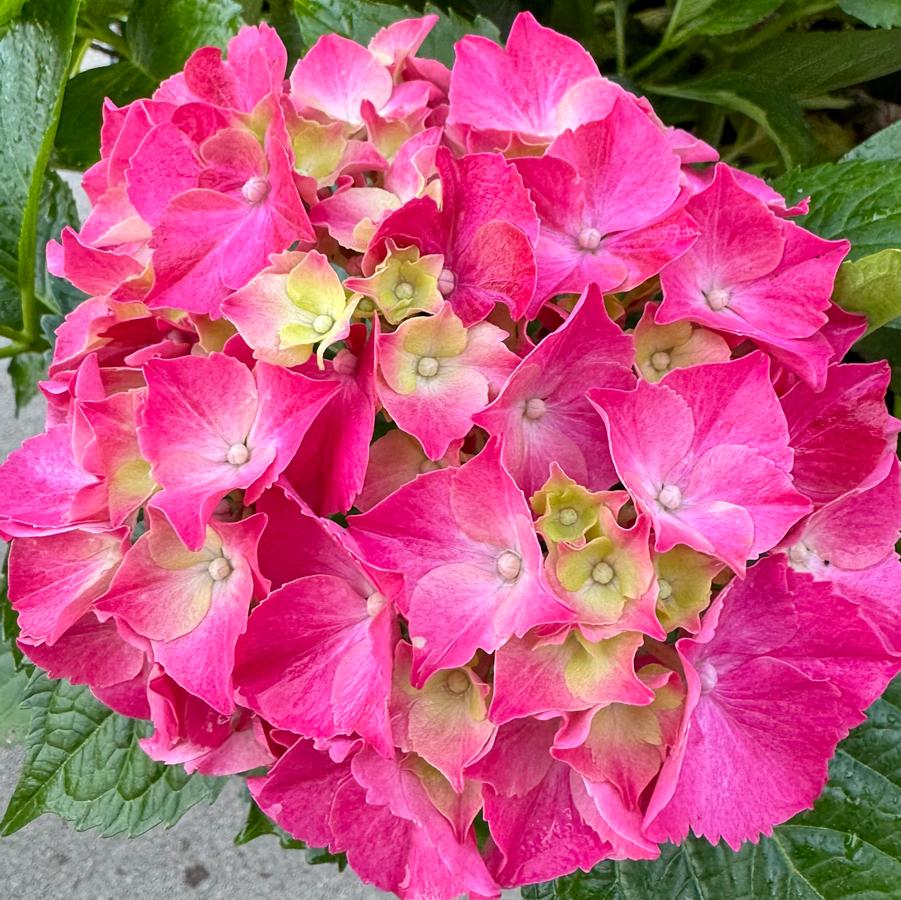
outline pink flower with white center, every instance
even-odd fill
[[[446,302],[440,311],[433,317],[417,317],[404,321],[395,332],[382,334],[378,339],[378,395],[384,407],[401,428],[418,438],[430,459],[441,459],[453,441],[464,438],[472,429],[476,415],[482,412],[516,366],[517,357],[505,347],[506,332],[486,322],[480,322],[467,329]]]
[[[408,621],[413,653],[413,679],[417,687],[438,669],[464,665],[479,649],[492,653],[514,634],[520,636],[536,625],[569,621],[571,614],[549,591],[541,569],[541,553],[526,500],[501,464],[497,442],[492,440],[478,456],[460,468],[432,471],[409,483],[365,513],[350,519],[350,531],[368,561],[402,573],[405,579],[405,598],[400,606]]]
[[[769,380],[767,359],[760,353],[739,360],[675,370],[656,386],[642,381],[633,392],[594,389],[588,395],[607,425],[613,461],[624,485],[654,525],[656,550],[664,552],[681,543],[721,560],[741,574],[749,560],[772,548],[812,506],[794,487],[790,475],[793,458],[786,421]]]
[[[206,527],[203,544],[195,551],[187,549],[161,512],[150,512],[149,528],[128,551],[104,596],[97,601],[96,608],[103,618],[113,617],[137,636],[138,644],[150,648],[154,658],[174,681],[221,713],[230,714],[234,708],[231,677],[237,638],[247,628],[247,616],[252,596],[264,594],[268,587],[257,569],[256,546],[266,519],[259,515],[236,523],[215,523]]]
[[[775,215],[762,200],[742,188],[729,166],[719,165],[710,187],[691,198],[685,208],[699,226],[702,234],[687,252],[665,267],[660,276],[664,299],[655,319],[659,325],[686,319],[716,330],[733,333],[774,345],[808,337],[824,327],[835,274],[849,248],[848,241],[826,241]]]
[[[245,489],[247,502],[253,502],[276,480],[295,454],[305,431],[338,387],[333,383],[316,381],[261,361],[252,372],[232,357],[216,353],[208,358],[188,357],[172,360],[153,360],[145,366],[149,390],[138,430],[141,451],[151,464],[152,477],[163,489],[153,497],[152,505],[165,513],[188,548],[199,550],[203,543],[204,528],[221,500],[232,490]]]
[[[856,606],[836,594],[829,585],[790,570],[784,557],[774,556],[754,565],[745,581],[735,581],[717,597],[697,637],[680,639],[676,648],[685,671],[687,696],[678,743],[664,765],[646,812],[645,831],[652,839],[681,841],[690,831],[715,843],[721,837],[734,849],[812,805],[826,782],[828,761],[840,740],[864,718],[863,710],[880,694],[900,666],[877,632],[867,623]],[[730,797],[742,797],[742,803],[723,802]]]
[[[590,286],[561,326],[541,341],[518,365],[493,403],[473,417],[475,422],[500,440],[503,463],[526,495],[531,497],[547,480],[551,463],[556,463],[578,482],[593,490],[608,489],[617,479],[609,456],[603,426],[584,394],[591,388],[602,387],[629,389],[636,383],[631,368],[634,355],[631,341],[608,317],[600,291]]]

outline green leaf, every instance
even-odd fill
[[[760,22],[782,5],[785,0],[682,0],[676,4],[667,32],[673,36],[670,44],[679,43],[695,34],[712,35],[723,35],[748,28]]]
[[[453,44],[467,34],[480,34],[499,41],[500,32],[493,22],[481,15],[470,21],[451,9],[446,13],[431,3],[426,4],[421,13],[408,7],[375,2],[360,3],[355,0],[295,0],[294,6],[303,42],[308,48],[323,34],[336,32],[363,44],[367,43],[379,29],[401,19],[435,13],[440,17],[420,51],[422,56],[436,58],[448,65],[453,63]]]
[[[838,305],[849,311],[864,314],[868,321],[868,333],[874,331],[901,315],[901,249],[885,249],[875,254],[843,263],[836,277],[833,298]]]
[[[858,341],[854,346],[853,350],[865,360],[871,362],[887,360],[891,367],[892,374],[890,388],[897,398],[901,396],[901,317],[888,323],[881,328]]]
[[[298,59],[302,55],[304,47],[297,16],[295,13],[293,0],[269,0],[266,18],[271,26],[276,29],[287,49],[289,61],[289,70],[293,65],[293,61]]]
[[[269,835],[276,836],[282,849],[304,850],[307,863],[312,865],[327,864],[334,864],[338,866],[339,870],[343,871],[347,864],[346,854],[332,854],[327,849],[307,848],[304,843],[291,837],[288,833],[267,817],[254,801],[250,800],[247,818],[240,832],[235,837],[233,842],[237,845],[242,845],[262,836]]]
[[[664,846],[660,859],[652,862],[604,862],[589,873],[580,873],[523,889],[523,896],[532,900],[717,900],[764,900],[770,898],[797,900],[869,900],[896,897],[901,878],[901,833],[897,828],[901,798],[901,678],[868,711],[868,720],[842,743],[830,768],[830,782],[814,809],[775,829],[772,839],[762,838],[758,844],[746,844],[735,854],[724,845],[712,846],[705,841],[690,839],[678,847]]]
[[[104,98],[110,98],[118,107],[141,97],[149,96],[158,85],[156,80],[126,59],[110,66],[102,66],[79,73],[67,82],[55,146],[57,163],[65,168],[85,169],[99,159],[99,139]]]
[[[0,182],[3,186],[0,196],[0,325],[24,331],[29,340],[35,337],[38,321],[34,292],[37,233],[43,179],[52,147],[73,45],[78,0],[31,0],[23,7],[21,17],[13,22],[0,38]]]
[[[66,182],[55,172],[50,171],[45,177],[40,203],[40,211],[37,232],[37,262],[35,280],[35,289],[38,299],[50,310],[59,314],[68,314],[87,296],[68,282],[49,273],[46,266],[46,243],[52,239],[58,240],[62,229],[67,225],[77,228],[79,224],[77,205],[71,190]]]
[[[234,838],[234,845],[243,845],[262,836],[269,835],[277,837],[281,847],[285,849],[305,849],[306,845],[302,842],[294,839],[269,818],[265,814],[254,801],[250,800],[247,818],[241,830]]]
[[[901,26],[901,2],[897,0],[839,0],[839,5],[844,12],[855,17],[871,27],[891,28]]]
[[[29,725],[30,713],[21,706],[29,677],[27,673],[18,669],[10,645],[0,642],[0,745],[18,743],[23,739]]]
[[[36,394],[38,382],[47,375],[47,364],[43,353],[33,352],[25,352],[17,355],[10,360],[8,368],[8,373],[11,379],[14,391],[16,415],[20,412]]]
[[[160,80],[181,69],[188,56],[198,47],[210,45],[223,47],[241,26],[241,6],[232,0],[136,0],[126,25],[126,38],[132,51],[132,61],[155,79]]]
[[[886,249],[901,246],[901,160],[885,161],[853,160],[793,171],[775,180],[774,186],[792,202],[803,196],[811,195],[811,213],[794,220],[825,238],[845,237],[852,242],[851,258],[857,259]]]
[[[644,85],[645,90],[655,94],[713,104],[744,114],[763,128],[776,145],[787,168],[812,159],[816,146],[799,105],[789,97],[772,91],[764,76],[736,75],[726,74],[674,85]]]
[[[901,159],[901,121],[898,121],[876,133],[853,149],[843,157],[841,161],[864,160],[884,160]]]
[[[0,29],[14,19],[19,13],[25,0],[0,0]]]
[[[123,833],[134,837],[157,825],[171,826],[194,804],[216,800],[225,780],[186,774],[182,768],[153,762],[140,748],[137,741],[148,733],[150,724],[117,715],[94,698],[88,688],[50,679],[37,672],[28,685],[24,700],[32,715],[24,768],[0,825],[0,835],[10,835],[44,813],[55,813],[81,830],[99,828],[103,837]]]
[[[17,614],[10,604],[7,594],[7,577],[6,572],[8,561],[5,553],[3,566],[0,575],[0,641],[11,654],[16,671],[25,670],[30,671],[31,667],[25,660],[16,643],[19,632]]]
[[[784,92],[801,99],[813,97],[880,77],[901,69],[901,30],[875,31],[861,29],[838,32],[789,32],[781,35],[736,61],[736,68],[744,75],[765,72],[771,90]]]

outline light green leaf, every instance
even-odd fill
[[[876,900],[896,897],[901,878],[901,831],[897,828],[901,797],[901,680],[897,680],[869,710],[869,719],[841,744],[830,768],[830,782],[814,809],[775,829],[773,838],[762,838],[758,844],[745,844],[737,854],[724,845],[712,846],[704,840],[690,839],[678,847],[664,846],[660,859],[652,862],[604,862],[589,873],[579,873],[544,884],[523,888],[522,895],[530,900],[777,900]]]
[[[901,121],[898,121],[876,133],[853,149],[843,157],[841,161],[864,160],[894,160],[901,159]]]
[[[736,61],[736,70],[753,76],[764,71],[771,91],[783,91],[794,97],[802,99],[816,96],[881,77],[901,69],[901,30],[892,31],[860,29],[836,32],[792,32],[784,33]]]
[[[763,128],[776,145],[787,167],[800,164],[811,159],[815,151],[815,143],[806,123],[801,108],[789,97],[772,91],[764,78],[751,76],[726,74],[674,85],[644,85],[645,90],[651,93],[717,105],[744,114]]]
[[[811,213],[795,220],[825,238],[845,237],[852,242],[851,258],[858,259],[886,249],[901,247],[901,160],[881,161],[855,160],[793,171],[775,180],[774,186],[792,202],[803,196],[811,195]]]
[[[26,331],[29,339],[37,333],[38,316],[34,302],[37,232],[43,181],[52,147],[73,45],[78,0],[30,0],[23,8],[20,18],[11,23],[0,39],[0,183],[3,187],[0,191],[0,325]]]
[[[453,63],[453,44],[466,34],[480,34],[499,41],[499,29],[488,19],[480,15],[471,21],[450,10],[447,14],[429,2],[420,13],[408,7],[376,2],[359,3],[353,0],[295,0],[294,6],[303,42],[309,48],[321,35],[336,32],[363,44],[367,43],[379,29],[401,19],[434,13],[441,17],[420,50],[422,56],[436,58],[448,65]]]
[[[99,828],[103,837],[123,833],[134,837],[157,825],[171,826],[190,808],[200,802],[212,802],[219,794],[225,780],[187,775],[181,767],[156,764],[139,748],[138,739],[148,733],[150,724],[117,715],[94,698],[86,687],[51,680],[41,673],[34,674],[25,693],[25,703],[33,716],[26,741],[27,753],[24,768],[0,825],[0,835],[10,835],[44,813],[55,813],[81,830]]]
[[[782,6],[785,0],[680,0],[676,4],[668,29],[673,38],[672,43],[679,43],[695,34],[712,35],[723,35],[752,27]]]
[[[141,97],[150,96],[159,82],[129,61],[123,60],[113,65],[90,69],[78,74],[67,83],[55,145],[57,163],[62,167],[82,170],[96,162],[99,157],[99,139],[104,98],[108,98],[119,106]]]
[[[241,26],[241,6],[232,0],[135,0],[126,25],[126,38],[132,51],[132,61],[154,79],[160,80],[179,70],[192,52],[198,47],[210,45],[223,47]]]
[[[866,24],[872,27],[891,28],[901,26],[901,0],[839,0],[839,5],[844,12],[857,18]]]
[[[0,30],[18,15],[23,5],[24,0],[0,0]]]
[[[849,311],[865,314],[868,321],[868,334],[901,315],[901,249],[885,249],[875,254],[842,264],[836,278],[833,299],[840,306]]]

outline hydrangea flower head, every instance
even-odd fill
[[[92,213],[48,245],[48,268],[90,295],[60,325],[46,381],[47,426],[0,464],[0,536],[10,540],[9,587],[23,653],[53,676],[86,685],[112,710],[153,723],[141,746],[153,759],[210,775],[243,774],[259,808],[296,839],[346,856],[362,879],[407,900],[481,899],[613,859],[656,859],[662,844],[696,834],[737,848],[814,803],[836,746],[901,667],[901,490],[895,444],[901,424],[885,408],[888,366],[841,361],[867,324],[829,299],[847,242],[822,240],[791,220],[800,212],[760,179],[718,163],[713,148],[659,121],[649,103],[603,77],[585,49],[521,13],[503,48],[477,35],[460,40],[452,69],[424,54],[435,14],[382,28],[366,46],[334,34],[322,36],[294,66],[272,28],[243,28],[224,51],[203,47],[149,99],[104,108],[100,161],[84,175]]]

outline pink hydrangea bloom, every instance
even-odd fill
[[[843,361],[868,325],[830,299],[847,242],[823,240],[796,224],[808,201],[792,206],[760,178],[718,163],[716,149],[659,119],[649,103],[604,78],[586,50],[521,13],[502,48],[478,35],[459,40],[452,69],[424,52],[437,13],[383,27],[367,45],[326,34],[295,64],[272,27],[244,28],[222,50],[202,47],[148,99],[104,107],[99,160],[83,177],[92,212],[46,247],[48,269],[90,295],[58,327],[44,393],[47,427],[0,463],[0,536],[11,541],[8,591],[23,653],[49,675],[85,685],[112,710],[153,724],[140,746],[156,761],[209,775],[243,775],[260,810],[296,839],[346,856],[363,880],[407,900],[497,899],[502,891],[616,860],[649,860],[691,832],[736,848],[815,802],[836,746],[901,667],[901,487],[887,366]]]

